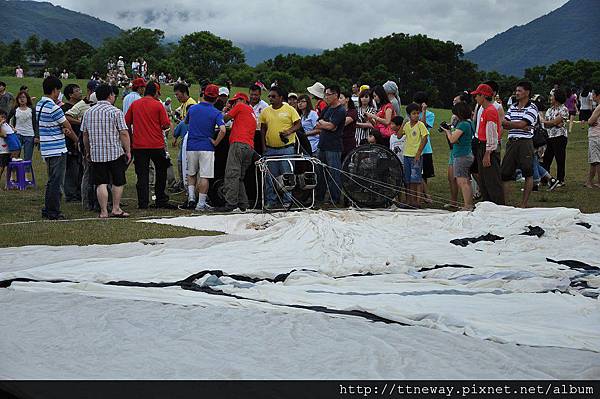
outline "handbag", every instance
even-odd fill
[[[534,148],[538,148],[547,144],[548,134],[546,129],[538,122],[534,128],[533,135],[533,144]]]

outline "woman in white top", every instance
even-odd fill
[[[313,157],[318,157],[318,147],[320,132],[316,127],[318,116],[317,112],[313,110],[312,103],[309,96],[303,94],[298,97],[298,102],[297,104],[299,113],[301,117],[301,123],[306,136],[310,143]]]
[[[569,119],[569,110],[564,104],[567,98],[564,91],[558,89],[553,91],[550,97],[551,106],[546,112],[543,120],[541,121],[544,125],[548,134],[547,145],[543,158],[543,168],[549,171],[554,158],[556,158],[557,168],[557,177],[559,181],[559,187],[564,185],[567,141],[568,133],[566,123]]]
[[[592,114],[593,104],[592,92],[588,88],[584,88],[581,93],[579,97],[580,104],[579,113],[579,118],[580,122],[587,122],[591,115]]]
[[[16,106],[10,114],[9,119],[14,130],[17,134],[21,143],[23,152],[22,154],[24,160],[32,160],[34,143],[38,126],[34,107],[33,107],[31,98],[26,91],[20,91],[16,98]]]
[[[593,112],[590,118],[588,119],[589,123],[588,137],[589,149],[589,160],[590,168],[588,177],[584,187],[591,188],[600,188],[600,105],[598,105]],[[600,86],[593,89],[593,98],[595,102],[600,104]],[[593,183],[596,175],[598,183]]]

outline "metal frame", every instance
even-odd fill
[[[265,188],[267,175],[268,165],[269,162],[278,162],[285,161],[290,162],[292,171],[294,174],[294,164],[291,162],[300,161],[309,162],[312,167],[311,173],[316,173],[316,162],[319,162],[318,159],[301,154],[295,154],[293,155],[282,155],[265,157],[261,157],[255,164],[257,168],[256,173],[260,172],[262,175],[261,208],[265,212]],[[268,211],[281,211],[311,209],[315,203],[315,193],[316,187],[311,190],[311,203],[307,206],[299,207],[292,201],[292,208],[283,208],[285,207],[271,209]],[[278,190],[274,181],[274,190]],[[296,200],[294,201],[298,202],[300,201]]]

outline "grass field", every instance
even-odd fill
[[[76,245],[107,244],[135,241],[143,239],[217,234],[177,227],[135,222],[139,219],[151,217],[168,217],[188,215],[189,211],[153,209],[138,211],[135,187],[136,178],[132,167],[128,170],[127,177],[128,181],[123,196],[124,207],[131,215],[131,219],[122,219],[96,220],[97,213],[84,211],[79,203],[63,203],[62,210],[70,220],[57,222],[43,220],[41,216],[41,208],[43,204],[44,186],[47,179],[45,165],[36,149],[34,157],[37,187],[23,192],[4,190],[5,180],[0,184],[0,219],[4,234],[0,235],[0,247],[41,244],[54,245],[78,244]],[[587,156],[587,133],[580,124],[575,124],[569,138],[567,153],[567,167],[566,186],[549,193],[545,188],[531,194],[530,207],[561,207],[577,208],[584,212],[600,212],[600,189],[584,189],[583,185],[588,171]],[[448,148],[444,135],[436,132],[440,121],[450,121],[450,110],[432,109],[436,116],[436,125],[432,131],[432,139],[436,176],[429,181],[430,192],[435,202],[430,207],[441,208],[450,198],[446,175],[448,156]],[[8,84],[8,90],[15,95],[21,85],[27,85],[32,96],[41,97],[41,79],[32,78],[18,79],[11,77],[0,77],[0,79]],[[173,109],[179,105],[173,94],[172,86],[164,86],[162,90],[162,98],[170,97],[174,100]],[[521,195],[519,182],[515,184],[510,204],[517,204]],[[171,195],[171,201],[178,203],[185,201],[185,194]],[[168,144],[172,159],[177,159],[177,149]],[[191,95],[196,97],[200,87],[196,85],[191,88]],[[75,80],[83,89],[87,80]],[[245,88],[232,88],[232,94]],[[555,174],[554,165],[550,173]],[[122,104],[119,98],[117,106]]]

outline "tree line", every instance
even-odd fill
[[[221,84],[230,81],[237,86],[247,86],[257,80],[268,83],[275,81],[289,91],[302,91],[317,80],[324,84],[335,83],[348,90],[354,82],[372,86],[392,79],[399,84],[401,98],[407,102],[415,91],[427,90],[432,105],[448,107],[458,92],[476,86],[477,82],[492,79],[500,83],[502,99],[510,96],[516,83],[524,77],[507,76],[494,72],[479,71],[474,63],[464,59],[462,45],[430,38],[424,35],[394,34],[359,44],[349,43],[318,55],[300,56],[295,54],[281,55],[252,67],[246,64],[243,51],[231,42],[206,31],[192,33],[184,36],[176,43],[166,43],[163,31],[136,27],[122,32],[119,36],[106,39],[98,49],[78,39],[67,40],[61,43],[54,43],[32,35],[23,43],[16,41],[9,44],[0,43],[0,65],[5,65],[0,71],[2,75],[13,74],[15,65],[22,65],[27,69],[28,60],[44,60],[46,67],[59,71],[65,69],[79,78],[86,78],[96,71],[104,73],[109,59],[115,59],[122,54],[127,62],[142,56],[148,63],[151,72],[172,74],[175,78],[180,77],[189,82],[197,82],[204,79]],[[537,66],[526,70],[524,78],[533,82],[535,93],[548,93],[556,83],[564,88],[583,88],[591,84],[600,82],[600,62],[585,60],[574,61],[561,61],[549,66]]]

